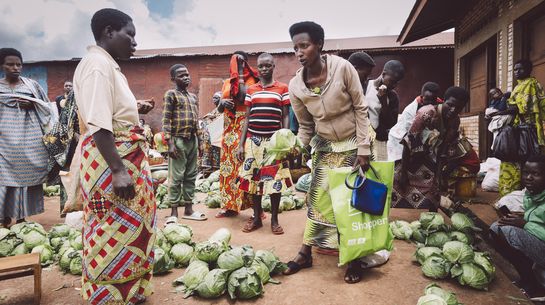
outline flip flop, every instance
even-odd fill
[[[257,224],[251,219],[249,219],[245,225],[242,230],[245,233],[249,233],[254,231],[262,227],[263,227],[263,223]]]
[[[195,211],[190,215],[183,215],[182,218],[183,219],[199,221],[203,221],[207,220],[207,218],[205,214],[201,212]]]
[[[272,233],[275,235],[280,235],[284,234],[284,230],[283,230],[282,226],[278,225],[273,225],[275,226],[271,226]]]
[[[263,211],[260,216],[262,220],[265,220],[267,217],[265,213]],[[252,215],[251,218],[252,219],[256,216]]]
[[[220,218],[233,217],[238,215],[238,212],[230,210],[223,210],[219,212],[215,215],[215,218]]]
[[[169,224],[173,224],[177,223],[178,219],[178,218],[174,216],[171,216],[167,218],[165,222],[165,226],[167,226]]]

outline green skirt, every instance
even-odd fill
[[[308,211],[306,225],[304,235],[303,244],[328,249],[338,249],[338,234],[331,199],[329,195],[328,170],[341,167],[352,167],[355,161],[357,152],[356,137],[345,140],[336,142],[327,140],[317,135],[311,140],[312,152],[312,175],[311,184],[306,199]]]

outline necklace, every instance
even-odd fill
[[[318,95],[321,94],[323,89],[322,86],[317,86],[311,89],[311,90],[313,93]],[[325,61],[321,68],[321,71],[319,76],[321,77],[322,73],[323,74],[326,64]],[[322,59],[319,60],[322,61]]]

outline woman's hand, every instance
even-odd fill
[[[18,104],[20,109],[29,110],[34,108],[33,103],[27,100],[23,99],[18,99]]]
[[[232,100],[228,99],[222,99],[220,102],[223,107],[229,110],[232,110],[234,107],[234,102]]]
[[[365,173],[368,170],[370,165],[369,160],[369,156],[365,155],[357,155],[354,165],[354,169],[355,168],[359,166]]]
[[[137,102],[138,112],[141,114],[146,114],[154,108],[155,104],[154,98],[150,98],[152,99],[142,100],[137,100]]]
[[[522,213],[517,212],[513,213],[510,213],[506,216],[500,218],[499,221],[500,225],[509,226],[516,226],[514,227],[524,228],[526,222],[523,217],[525,215]]]
[[[131,177],[128,173],[126,169],[116,172],[112,172],[112,183],[114,194],[119,197],[125,200],[129,200],[135,198],[135,192],[134,183]]]
[[[237,158],[240,162],[244,162],[245,157],[245,153],[244,148],[243,146],[239,146],[236,154]]]

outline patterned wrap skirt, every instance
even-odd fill
[[[429,155],[424,155],[419,158],[413,158],[413,162],[408,165],[408,185],[403,189],[400,184],[402,172],[401,160],[396,161],[394,173],[394,182],[392,194],[392,207],[397,208],[408,208],[427,209],[439,206],[440,198],[439,186],[437,181],[435,172],[436,168],[436,164]]]
[[[260,166],[265,156],[265,150],[270,140],[270,137],[262,137],[253,135],[245,141],[245,160],[239,170],[239,181],[240,189],[247,193],[257,195],[269,195],[277,193],[282,193],[293,185],[289,168],[288,162],[277,162],[274,165]]]
[[[237,181],[240,166],[243,163],[238,160],[236,155],[238,148],[242,130],[242,123],[244,122],[246,112],[237,110],[234,116],[224,115],[224,129],[222,141],[220,169],[220,193],[222,200],[221,207],[226,210],[236,211],[237,212],[251,207],[251,201],[247,195],[239,187]]]
[[[311,140],[312,154],[312,177],[310,187],[306,197],[307,210],[307,219],[304,233],[303,244],[328,249],[338,249],[338,234],[331,199],[329,193],[328,174],[329,170],[341,167],[353,167],[357,153],[357,143],[355,137],[340,141],[330,141],[317,135]]]
[[[124,200],[116,196],[113,192],[111,171],[98,149],[91,135],[83,140],[82,149],[80,180],[84,205],[82,294],[84,299],[93,304],[135,304],[152,294],[151,278],[154,259],[153,247],[155,238],[156,216],[155,200],[149,168],[147,153],[148,148],[142,128],[133,126],[130,130],[114,131],[116,148],[135,185],[136,196],[131,200]]]

